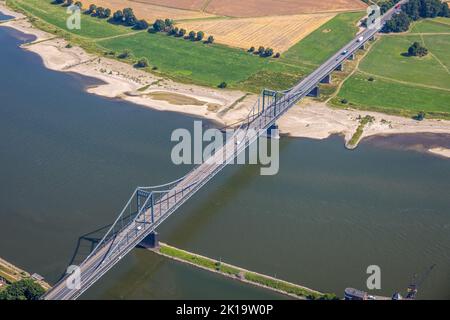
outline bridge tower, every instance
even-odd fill
[[[274,105],[274,116],[276,115],[277,107],[277,103],[279,99],[280,95],[281,94],[277,91],[266,89],[264,89],[262,93],[262,110],[260,111],[264,111],[265,108],[269,106]],[[266,134],[262,134],[268,138],[278,139],[280,138],[277,124],[273,124],[272,126],[268,128]]]

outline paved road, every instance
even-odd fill
[[[81,288],[70,289],[65,282],[75,275],[67,276],[54,286],[43,298],[55,300],[76,299],[155,229],[172,213],[192,196],[240,153],[244,150],[272,125],[290,108],[314,89],[323,78],[330,74],[352,54],[379,31],[378,29],[366,29],[355,37],[352,41],[281,97],[277,102],[272,104],[256,117],[251,117],[247,124],[238,129],[230,140],[209,159],[195,168],[179,182],[173,185],[168,193],[160,198],[153,207],[154,220],[152,222],[152,214],[150,209],[141,214],[136,221],[129,223],[114,237],[107,241],[91,254],[80,266],[81,276]],[[383,16],[381,24],[390,19],[396,10],[392,9]],[[144,224],[139,222],[144,220],[148,222]],[[400,3],[408,2],[405,0]]]

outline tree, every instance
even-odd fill
[[[275,58],[280,58],[281,54],[278,52],[277,52],[274,57]]]
[[[177,36],[180,37],[184,37],[186,33],[186,30],[182,28],[181,28],[178,33]]]
[[[249,48],[248,51],[249,52],[251,53],[255,51],[255,47],[253,46]]]
[[[179,28],[177,27],[173,28],[171,28],[168,33],[169,35],[173,35],[176,36],[178,34],[179,30]]]
[[[194,31],[190,31],[189,34],[188,38],[192,41],[195,41],[196,37],[196,32]]]
[[[160,19],[157,19],[153,24],[153,29],[157,32],[159,32],[164,31],[164,30],[166,26],[164,21]]]
[[[226,82],[222,82],[218,85],[218,89],[219,88],[223,89],[227,87],[227,83]]]
[[[423,46],[418,42],[414,42],[409,48],[408,51],[408,55],[411,56],[415,56],[422,57],[428,54],[428,49]]]
[[[100,18],[103,18],[104,16],[104,8],[102,7],[97,7],[95,15]]]
[[[149,63],[147,58],[143,57],[144,58],[139,59],[137,62],[135,66],[138,68],[144,68],[149,66]]]
[[[104,11],[104,15],[103,17],[105,18],[109,18],[111,15],[111,9],[107,8],[106,7]]]
[[[126,25],[129,26],[133,26],[136,24],[137,20],[134,14],[132,9],[130,8],[126,8],[124,9],[123,10],[123,19]]]
[[[171,19],[165,19],[164,22],[166,28],[169,28],[173,26],[173,20]]]
[[[72,0],[67,0],[66,3],[67,6],[71,6],[72,5],[74,1]]]
[[[443,4],[442,2],[442,7],[440,12],[439,15],[439,16],[444,17],[450,17],[450,12],[448,3],[444,2]]]
[[[210,44],[214,43],[214,39],[215,40],[213,36],[211,35],[210,35],[207,40],[207,43]]]
[[[116,10],[118,11],[114,12],[113,16],[113,20],[117,23],[123,23],[124,19],[124,16],[122,11],[120,10]]]
[[[404,32],[408,30],[410,25],[410,19],[406,13],[402,12],[399,13],[401,14],[396,15],[390,20],[386,22],[382,30],[382,31],[386,33],[393,32]]]
[[[267,48],[262,55],[263,56],[265,57],[269,57],[273,55],[273,49],[271,48]]]
[[[4,290],[0,291],[0,300],[38,300],[41,295],[45,293],[45,290],[37,283],[31,279],[23,279],[13,283],[5,288]]]
[[[257,50],[256,54],[263,55],[265,51],[265,48],[262,46],[261,46],[258,48],[258,52]]]
[[[80,10],[82,7],[82,3],[80,1],[76,1],[75,4],[76,7],[77,5]]]
[[[148,29],[149,26],[146,20],[142,19],[138,21],[137,20],[135,27],[136,29],[140,30],[144,30]]]
[[[98,7],[94,4],[91,4],[89,7],[89,8],[86,13],[89,14],[94,14],[97,8]]]
[[[54,2],[52,3],[58,4],[62,4],[66,1],[64,0],[54,0]]]
[[[203,31],[198,31],[200,32],[197,32],[196,40],[198,41],[202,41],[205,35]]]

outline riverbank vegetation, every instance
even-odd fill
[[[116,58],[118,54],[128,50],[130,54],[128,58],[121,60],[135,65],[138,59],[146,58],[150,65],[144,69],[150,72],[181,82],[213,87],[217,87],[220,83],[227,83],[227,88],[259,93],[263,88],[268,87],[275,90],[288,88],[293,85],[303,76],[312,71],[314,67],[353,37],[357,30],[356,23],[364,13],[343,13],[338,15],[284,54],[270,56],[275,52],[265,49],[262,59],[244,50],[214,43],[214,38],[198,31],[190,36],[187,30],[176,29],[176,20],[168,29],[164,19],[164,32],[148,32],[144,29],[133,27],[140,21],[138,17],[130,18],[131,23],[109,23],[111,19],[123,19],[124,13],[114,12],[110,18],[100,18],[90,14],[81,14],[81,29],[70,30],[66,29],[67,7],[52,4],[50,0],[7,0],[7,4],[14,9],[19,10],[32,17],[32,23],[39,28],[63,37],[75,45],[79,45],[89,52]],[[150,28],[158,28],[162,26],[161,20]],[[195,41],[184,41],[186,36],[190,39]],[[305,45],[297,46],[305,41]],[[179,36],[182,31],[183,37]]]
[[[349,140],[347,144],[347,148],[352,149],[356,147],[360,140],[364,131],[365,126],[373,122],[376,119],[372,116],[367,115],[364,117],[359,116],[359,124],[355,132],[350,140]]]
[[[41,287],[38,283],[31,279],[23,279],[16,282],[12,283],[8,285],[4,289],[0,289],[0,300],[37,300],[45,293],[45,289]]]
[[[316,299],[326,300],[331,299],[338,299],[334,294],[323,294],[295,284],[257,273],[253,272],[212,259],[185,251],[162,243],[160,243],[159,252],[165,256],[178,260],[206,269],[232,277],[235,279],[271,289],[284,293],[302,298],[315,300]]]

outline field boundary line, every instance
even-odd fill
[[[439,90],[444,91],[449,91],[450,93],[450,89],[439,87],[428,85],[421,84],[409,82],[401,80],[394,79],[389,77],[382,76],[375,74],[363,71],[364,70],[358,70],[361,74],[365,74],[366,75],[380,78],[380,79],[392,82],[399,83],[411,86],[424,88],[431,89]]]
[[[93,40],[93,42],[95,42],[107,40],[119,38],[129,36],[135,35],[141,33],[146,32],[146,30],[139,30],[141,31],[137,31],[124,34],[116,35],[108,37],[100,38],[94,38],[96,39],[88,38]]]
[[[431,51],[431,50],[428,49],[428,51],[433,58],[446,70],[446,72],[450,74],[450,72],[449,70],[441,60],[437,58],[438,57],[434,55]],[[426,47],[427,46],[423,34],[420,34],[420,37],[424,46]]]

